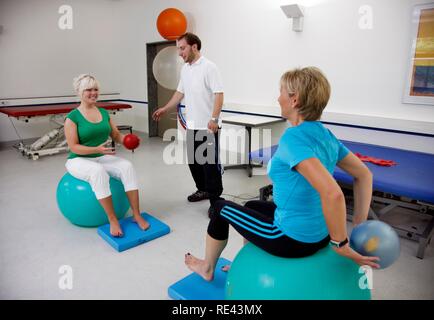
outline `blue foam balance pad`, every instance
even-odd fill
[[[146,231],[141,230],[137,223],[133,221],[133,217],[128,217],[120,220],[119,222],[124,234],[122,237],[113,237],[110,233],[110,225],[108,224],[99,227],[97,231],[99,235],[111,245],[115,249],[119,252],[126,250],[167,234],[170,232],[170,227],[154,217],[146,213],[141,213],[141,215],[145,220],[149,222],[150,226]]]
[[[226,265],[231,265],[230,261],[224,258],[219,258],[216,267],[213,281],[210,282],[205,280],[194,272],[172,285],[168,289],[168,296],[175,300],[225,300],[225,289],[227,274],[227,272],[222,271],[222,267]]]

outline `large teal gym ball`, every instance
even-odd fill
[[[226,284],[226,299],[235,300],[369,300],[371,295],[368,283],[363,269],[351,260],[339,255],[329,246],[308,257],[298,258],[283,258],[272,255],[249,243],[243,247],[234,260],[229,271]]]
[[[59,182],[56,195],[58,207],[64,216],[72,223],[79,226],[88,227],[95,227],[103,225],[109,222],[106,214],[93,192],[89,183],[83,180],[78,179],[67,173],[66,173]],[[110,180],[110,188],[115,212],[118,220],[124,217],[129,208],[129,203],[122,182],[111,177]]]

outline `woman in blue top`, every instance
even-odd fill
[[[286,72],[281,76],[279,102],[282,114],[292,125],[282,136],[277,150],[269,163],[268,172],[273,184],[273,196],[274,202],[256,201],[247,202],[244,207],[229,201],[221,200],[217,202],[211,214],[206,239],[205,259],[199,259],[188,253],[185,256],[185,263],[192,270],[207,280],[212,280],[216,263],[227,243],[230,224],[247,240],[271,254],[282,257],[302,257],[311,255],[331,243],[338,254],[353,260],[360,265],[367,265],[378,269],[378,257],[368,257],[360,255],[349,247],[346,226],[346,208],[344,196],[341,189],[333,177],[333,172],[336,165],[354,177],[354,226],[367,219],[372,192],[372,176],[368,168],[352,153],[327,129],[319,122],[322,112],[328,102],[330,95],[330,86],[328,81],[318,68],[311,67]]]

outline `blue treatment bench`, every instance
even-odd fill
[[[390,167],[379,166],[369,162],[365,162],[373,174],[373,204],[380,206],[380,210],[374,211],[372,204],[369,213],[372,218],[380,220],[385,214],[397,207],[401,207],[427,214],[432,216],[421,233],[413,229],[394,226],[399,235],[417,241],[419,245],[416,257],[423,258],[425,249],[434,234],[434,155],[429,154],[357,142],[341,141],[353,152],[368,156],[395,161],[397,165]],[[352,177],[337,167],[333,176],[343,189],[352,187]],[[266,162],[270,160],[269,155],[273,155],[279,146],[275,145],[266,150],[258,150],[251,153],[252,160]],[[265,200],[272,194],[272,185],[260,188],[260,199]]]

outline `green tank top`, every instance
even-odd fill
[[[98,146],[107,141],[109,136],[111,132],[111,127],[109,122],[110,118],[109,114],[106,110],[102,108],[98,108],[102,116],[102,120],[98,123],[94,123],[87,120],[81,113],[78,109],[72,110],[66,117],[76,124],[79,144],[86,146],[93,147]],[[68,159],[79,157],[88,157],[92,158],[101,156],[104,154],[99,153],[83,155],[76,154],[70,151],[68,157]]]

